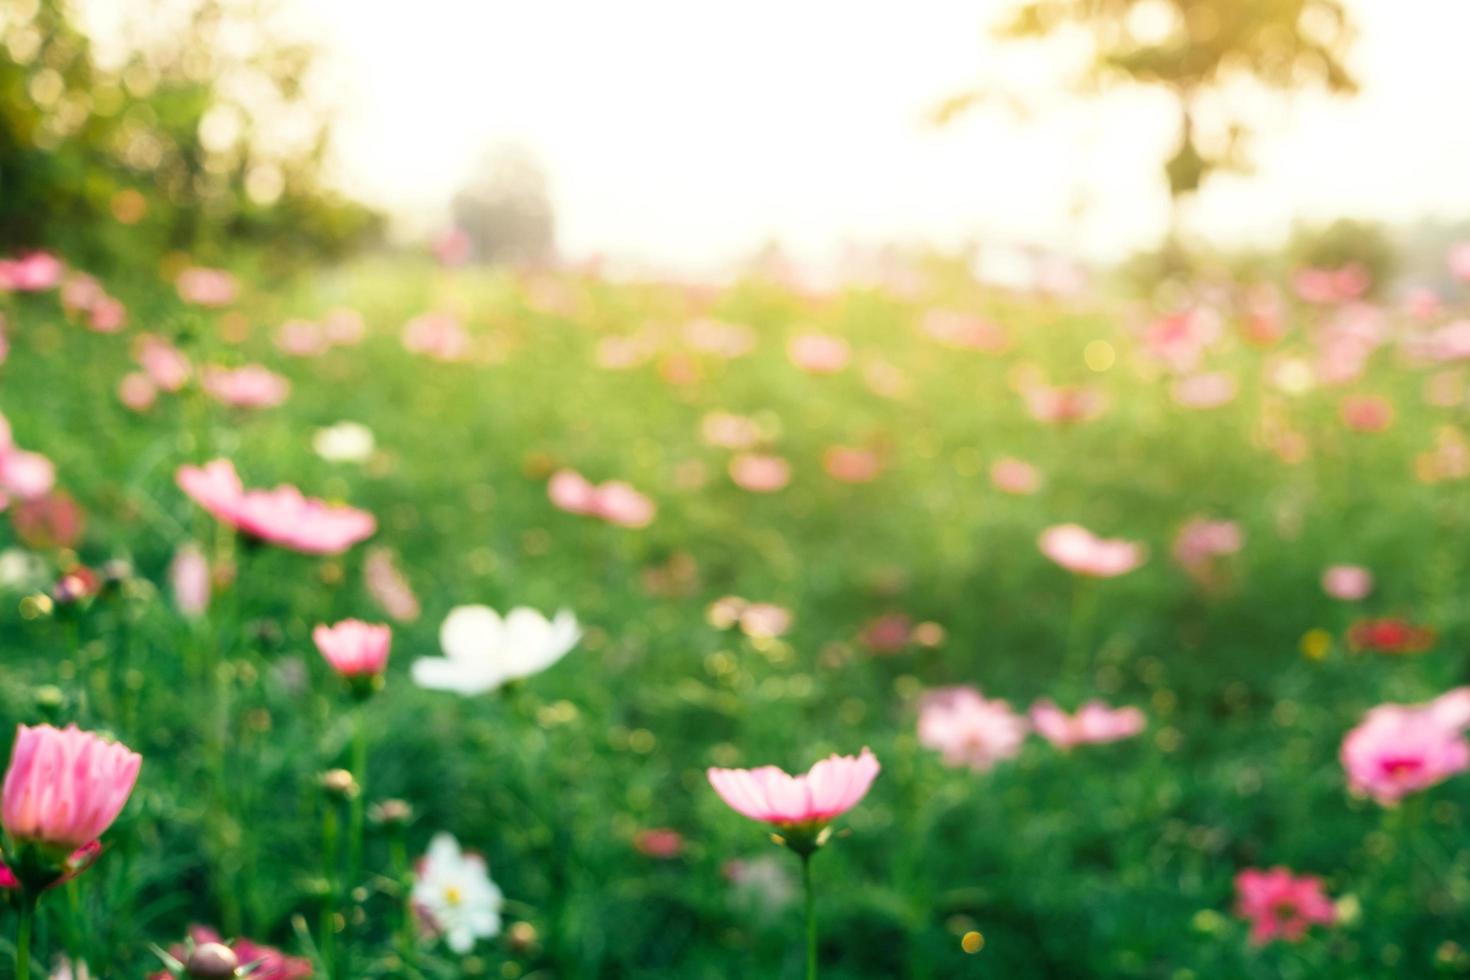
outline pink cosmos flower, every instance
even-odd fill
[[[176,481],[182,490],[216,518],[250,536],[297,551],[310,554],[335,554],[372,535],[376,530],[376,522],[371,514],[348,506],[332,505],[318,499],[305,497],[296,487],[283,485],[271,490],[245,490],[231,461],[220,459],[201,467],[182,465],[176,475]]]
[[[920,332],[947,347],[993,353],[1003,352],[1009,345],[1009,338],[1003,328],[978,315],[948,309],[931,309],[924,314],[919,325]]]
[[[864,748],[858,757],[833,755],[813,765],[807,774],[792,776],[775,766],[766,766],[752,770],[712,768],[707,773],[711,785],[726,804],[744,816],[781,827],[808,827],[824,825],[854,807],[866,795],[881,766],[869,749]]]
[[[234,302],[238,291],[237,282],[231,274],[223,270],[203,267],[191,267],[181,272],[175,283],[178,294],[185,302],[204,307],[222,307]]]
[[[1161,361],[1176,373],[1184,374],[1193,371],[1197,368],[1206,350],[1221,338],[1222,324],[1218,311],[1205,307],[1197,307],[1162,316],[1148,326],[1143,335],[1144,347],[1151,356]]]
[[[1119,539],[1103,539],[1077,524],[1065,524],[1049,528],[1041,534],[1038,543],[1043,554],[1069,571],[1086,576],[1104,578],[1116,577],[1136,569],[1146,560],[1143,545]]]
[[[877,478],[882,468],[882,460],[878,453],[870,449],[840,446],[832,446],[825,450],[823,456],[823,465],[828,475],[839,482],[850,483],[867,483]]]
[[[1066,750],[1078,745],[1106,743],[1136,736],[1145,728],[1146,720],[1142,711],[1134,707],[1111,708],[1103,702],[1094,700],[1083,704],[1074,715],[1069,715],[1049,700],[1043,700],[1034,704],[1029,711],[1034,730],[1053,745]]]
[[[995,462],[990,469],[991,482],[1000,491],[1016,495],[1028,495],[1037,491],[1041,482],[1040,472],[1033,466],[1021,460],[1012,458],[1003,458]]]
[[[1346,302],[1360,298],[1366,294],[1371,285],[1371,274],[1361,263],[1349,263],[1337,269],[1303,268],[1293,276],[1293,286],[1298,296],[1308,303],[1319,305],[1327,305]]]
[[[355,310],[347,308],[337,308],[328,312],[323,319],[322,324],[323,333],[330,344],[341,346],[352,346],[361,342],[366,333],[366,323],[362,315]]]
[[[1453,276],[1461,282],[1470,283],[1470,241],[1456,243],[1449,249],[1447,257],[1448,266]]]
[[[421,605],[410,584],[395,562],[392,552],[382,547],[370,549],[364,562],[363,574],[366,590],[389,617],[399,622],[412,622],[421,616]]]
[[[1220,521],[1203,518],[1193,518],[1183,526],[1175,538],[1173,545],[1173,556],[1180,565],[1192,573],[1205,572],[1214,558],[1239,552],[1243,545],[1243,536],[1237,523],[1229,521]]]
[[[1347,734],[1341,746],[1340,759],[1347,773],[1350,788],[1355,793],[1369,795],[1383,806],[1392,806],[1405,796],[1429,788],[1470,767],[1470,749],[1459,726],[1447,723],[1447,710],[1423,705],[1384,704],[1370,710],[1361,723]]]
[[[407,350],[447,362],[462,361],[468,357],[470,350],[470,337],[457,319],[446,313],[425,313],[409,321],[404,328],[402,341]]]
[[[1312,876],[1295,876],[1287,868],[1277,867],[1268,870],[1246,869],[1238,873],[1235,880],[1237,914],[1251,923],[1250,938],[1251,944],[1260,945],[1279,938],[1292,942],[1301,941],[1312,924],[1331,925],[1338,919],[1334,905],[1324,892],[1322,879]]]
[[[117,390],[117,396],[124,406],[135,412],[144,412],[157,402],[158,388],[145,372],[129,372],[120,380]]]
[[[1171,398],[1181,407],[1193,409],[1208,409],[1220,407],[1234,400],[1238,391],[1237,383],[1231,375],[1223,372],[1213,372],[1180,378],[1171,385]]]
[[[135,358],[153,383],[160,389],[170,392],[177,392],[185,385],[192,373],[191,365],[186,356],[172,344],[156,335],[144,334],[139,337],[135,349]]]
[[[311,980],[315,974],[310,960],[285,954],[274,948],[241,938],[226,943],[218,932],[205,926],[196,925],[189,928],[188,933],[193,947],[214,943],[224,945],[232,951],[242,967],[254,965],[248,975],[253,980]],[[180,962],[188,960],[188,949],[181,944],[170,948],[170,954]],[[160,973],[148,980],[169,980],[169,973]]]
[[[23,543],[35,549],[55,549],[72,547],[80,540],[86,524],[86,514],[71,496],[60,490],[54,490],[42,496],[21,502],[14,508],[11,518],[12,527]]]
[[[442,232],[434,238],[431,244],[431,250],[440,264],[446,267],[456,267],[464,265],[469,259],[473,251],[473,241],[466,232],[458,228],[451,228]]]
[[[212,587],[211,572],[208,561],[200,547],[191,541],[179,547],[168,568],[168,578],[175,607],[184,618],[197,619],[207,611],[211,596]]]
[[[756,344],[756,335],[754,330],[745,324],[733,323],[703,317],[690,321],[683,329],[685,343],[695,350],[729,360],[743,356],[753,350]]]
[[[1423,353],[1431,360],[1444,363],[1456,362],[1470,359],[1470,320],[1460,319],[1449,323],[1428,334],[1423,343]]]
[[[753,493],[771,493],[781,490],[789,483],[791,476],[790,464],[783,458],[769,454],[743,453],[731,458],[728,469],[732,481],[741,488]]]
[[[1444,302],[1437,292],[1432,289],[1420,286],[1411,288],[1405,295],[1403,299],[1403,308],[1410,316],[1420,320],[1430,321],[1439,316],[1444,311]]]
[[[747,636],[756,639],[774,639],[784,634],[790,629],[794,616],[789,609],[770,603],[751,603],[744,606],[738,618],[742,632]]]
[[[914,625],[911,618],[903,613],[890,613],[878,617],[867,624],[859,635],[859,641],[871,652],[879,654],[890,654],[899,652],[908,646],[914,634]]]
[[[1347,426],[1355,431],[1374,433],[1384,431],[1391,426],[1394,418],[1394,405],[1383,396],[1367,395],[1355,395],[1343,399],[1341,406],[1342,419]]]
[[[1094,389],[1082,386],[1056,387],[1040,381],[1025,385],[1022,394],[1033,417],[1039,421],[1050,424],[1065,424],[1092,420],[1102,413],[1104,406],[1103,396]]]
[[[289,396],[290,384],[284,377],[258,364],[250,364],[232,369],[216,366],[206,367],[202,373],[201,384],[205,391],[216,400],[231,407],[249,409],[260,409],[278,406]]]
[[[331,344],[324,330],[320,324],[310,320],[295,318],[286,321],[279,326],[276,332],[274,342],[278,350],[290,356],[305,358],[311,358],[323,355],[330,349]]]
[[[1020,751],[1028,730],[1027,720],[1012,710],[1006,701],[985,699],[980,691],[971,687],[953,687],[933,690],[922,696],[919,706],[918,739],[923,746],[939,751],[945,764],[953,767],[966,766],[977,772],[989,771],[997,762],[1015,757]]]
[[[788,345],[788,357],[796,367],[813,374],[834,374],[844,369],[850,360],[851,350],[847,341],[840,337],[828,334],[806,333],[792,338]]]
[[[631,528],[642,528],[651,523],[656,515],[656,506],[652,500],[623,481],[609,481],[596,486],[575,471],[564,469],[556,472],[548,483],[548,496],[554,506],[571,513],[595,517],[616,525]]]
[[[755,445],[760,439],[760,426],[754,419],[722,411],[707,413],[702,419],[700,429],[703,440],[709,445],[732,450],[747,449]]]
[[[1359,601],[1365,598],[1372,590],[1374,583],[1372,573],[1364,567],[1353,565],[1333,565],[1324,570],[1321,581],[1324,592],[1330,597],[1344,601]]]
[[[34,843],[47,849],[73,851],[98,839],[116,819],[131,794],[141,765],[142,757],[123,746],[71,725],[62,731],[48,725],[32,727],[21,725],[18,729],[0,801],[0,821],[13,841]]]
[[[60,299],[63,309],[70,313],[90,311],[94,304],[106,295],[102,285],[93,277],[85,273],[77,272],[66,277],[61,286]]]
[[[49,253],[36,251],[14,259],[0,260],[0,291],[29,292],[40,292],[55,288],[61,281],[64,271],[64,266],[60,259]]]
[[[639,831],[634,837],[633,845],[640,854],[662,860],[670,860],[679,856],[684,851],[684,839],[678,831],[668,828],[652,828]]]
[[[332,626],[318,625],[313,630],[313,641],[322,655],[338,674],[345,678],[380,676],[385,671],[390,652],[392,630],[386,625],[368,624],[356,619],[347,619]]]
[[[55,464],[41,454],[12,447],[0,450],[0,492],[23,501],[36,500],[45,496],[53,489],[55,482]]]
[[[121,301],[109,296],[103,296],[93,305],[89,313],[88,322],[89,328],[98,333],[111,334],[119,331],[127,324],[127,309]]]

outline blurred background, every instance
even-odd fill
[[[80,235],[102,253],[147,234],[160,250],[239,240],[338,250],[365,243],[402,242],[460,224],[474,233],[480,259],[603,259],[627,268],[717,278],[773,243],[814,276],[830,275],[853,250],[887,245],[955,251],[988,247],[992,276],[1016,276],[1014,250],[1042,249],[1096,264],[1117,264],[1173,236],[1231,254],[1266,249],[1348,218],[1429,256],[1470,211],[1470,135],[1445,107],[1470,81],[1470,66],[1458,55],[1470,12],[1459,0],[1416,0],[1408,8],[1363,0],[1298,0],[1245,4],[1205,0],[1135,0],[873,4],[754,2],[715,8],[658,0],[613,4],[425,1],[412,9],[339,0],[160,0],[123,4],[100,0],[6,0],[0,7],[3,47],[0,245],[38,245]],[[39,201],[55,215],[95,218],[93,229],[37,218]]]

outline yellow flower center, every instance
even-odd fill
[[[444,898],[447,904],[451,906],[457,906],[461,904],[463,900],[463,896],[459,888],[452,886],[448,886],[444,892]]]

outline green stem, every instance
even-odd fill
[[[802,873],[805,896],[806,934],[806,972],[807,980],[816,980],[818,973],[817,940],[817,931],[815,913],[815,899],[811,873],[811,853],[802,854]]]
[[[394,879],[400,888],[399,903],[400,920],[396,938],[400,958],[406,969],[413,967],[413,925],[414,927],[411,893],[412,882],[409,873],[409,865],[403,831],[395,828],[390,845],[392,868]]]
[[[1073,599],[1069,621],[1064,676],[1070,681],[1083,681],[1091,659],[1087,641],[1088,627],[1091,621],[1096,595],[1094,583],[1084,577],[1077,576],[1074,585]]]
[[[323,867],[326,884],[321,917],[319,945],[324,975],[328,978],[336,977],[335,950],[335,922],[338,894],[337,870],[338,840],[338,820],[335,802],[327,799],[323,819]]]
[[[16,980],[30,980],[31,972],[31,939],[35,902],[34,897],[28,894],[22,894],[20,904],[20,914],[16,947]]]
[[[347,889],[355,888],[359,882],[363,867],[366,790],[367,736],[363,707],[359,707],[355,715],[352,754],[352,773],[357,786],[357,791],[350,801],[349,875],[346,884]]]
[[[67,950],[73,974],[77,975],[81,965],[86,959],[82,946],[83,940],[86,933],[82,912],[79,885],[76,880],[72,879],[66,883],[67,899],[68,903]]]

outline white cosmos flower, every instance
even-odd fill
[[[345,421],[316,431],[313,440],[313,448],[320,457],[329,462],[360,463],[370,458],[375,448],[375,439],[371,430],[360,423]]]
[[[490,878],[486,862],[478,855],[464,853],[455,838],[445,831],[434,836],[425,855],[417,866],[411,896],[412,903],[421,910],[453,951],[459,954],[469,954],[478,939],[495,937],[501,930],[502,893]]]
[[[581,635],[575,616],[565,609],[550,620],[536,610],[523,607],[513,609],[503,618],[492,609],[481,604],[453,608],[440,627],[440,641],[445,657],[418,658],[412,665],[413,680],[421,687],[473,696],[496,689],[504,683],[535,674],[553,665],[576,644]]]

